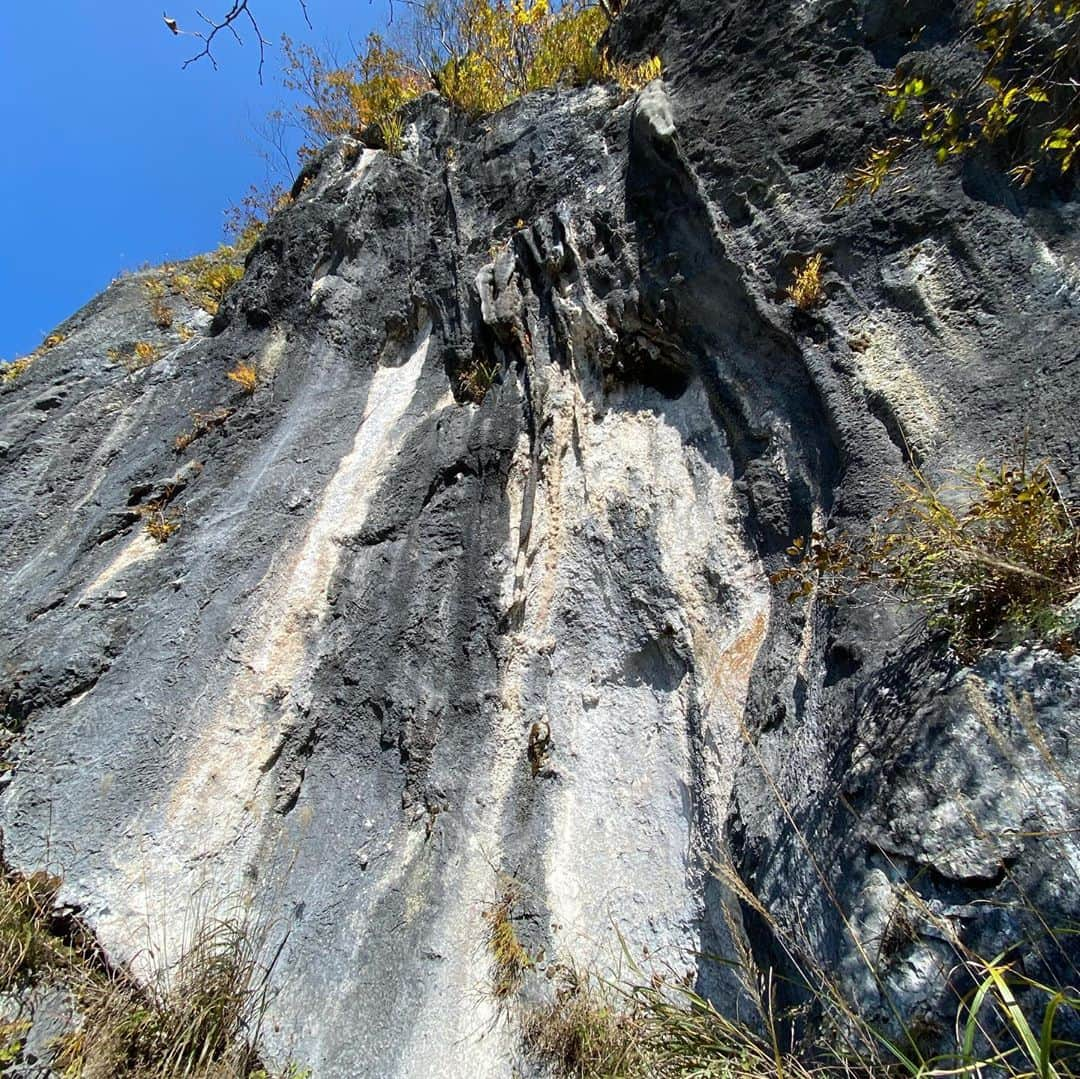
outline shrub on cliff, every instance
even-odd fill
[[[1048,175],[1073,176],[1080,158],[1080,7],[1078,0],[975,0],[967,26],[960,35],[960,43],[970,43],[981,56],[981,67],[972,79],[960,64],[933,66],[917,57],[901,61],[891,80],[880,88],[888,99],[891,120],[899,124],[916,117],[916,133],[894,136],[885,146],[872,149],[866,161],[849,175],[837,205],[850,204],[864,194],[874,194],[903,157],[919,146],[929,149],[940,164],[983,148],[994,148],[1005,158],[1011,178],[1026,185],[1041,171]]]
[[[1078,507],[1061,494],[1049,465],[1030,466],[1023,461],[992,468],[981,461],[974,469],[955,473],[950,483],[934,486],[918,471],[914,481],[897,483],[901,499],[865,538],[814,533],[808,539],[798,538],[788,551],[799,563],[773,575],[774,582],[797,581],[791,599],[809,595],[817,584],[826,596],[846,595],[862,584],[882,583],[922,610],[930,627],[944,632],[957,652],[969,655],[990,644],[1042,638],[1068,652],[1075,649],[1078,615],[1070,605],[1080,596],[1080,529],[1077,524]]]
[[[417,65],[408,62],[403,52],[388,45],[379,34],[370,34],[360,55],[342,65],[305,44],[294,44],[287,35],[282,36],[285,59],[284,86],[305,99],[294,118],[304,135],[305,143],[300,155],[310,154],[328,139],[353,132],[372,124],[384,125],[394,117],[398,109],[431,86],[427,76]]]
[[[615,10],[608,4],[597,5],[571,0],[553,8],[548,0],[426,0],[408,6],[410,21],[398,31],[402,44],[392,47],[378,34],[370,35],[360,55],[344,64],[285,37],[285,86],[305,99],[293,117],[306,139],[300,155],[307,156],[328,139],[373,125],[382,126],[390,150],[396,143],[394,121],[402,105],[429,89],[435,89],[471,117],[499,110],[528,92],[558,84],[581,85],[591,82],[617,81],[624,89],[637,88],[661,73],[657,58],[638,65],[615,64],[607,55],[601,40]]]

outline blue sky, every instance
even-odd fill
[[[386,0],[307,0],[314,31],[306,27],[298,0],[251,0],[265,37],[273,41],[261,87],[257,76],[258,54],[250,28],[241,26],[244,48],[219,34],[217,72],[205,59],[183,71],[180,64],[200,47],[195,38],[173,37],[162,22],[162,0],[0,0],[0,57],[3,136],[0,140],[0,203],[5,211],[0,251],[0,361],[30,352],[55,325],[105,287],[120,271],[208,250],[222,239],[223,209],[266,175],[253,125],[283,101],[279,72],[281,32],[315,44],[360,41],[387,16]],[[197,27],[196,6],[210,14],[228,9],[231,0],[168,0],[168,12],[182,27]]]

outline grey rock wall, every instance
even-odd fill
[[[153,329],[140,274],[122,279],[61,327],[67,338],[0,394],[0,563],[4,611],[0,645],[7,723],[22,728],[1,804],[7,858],[20,867],[49,866],[114,955],[145,962],[146,927],[178,945],[193,895],[246,893],[283,937],[268,1031],[270,1048],[326,1077],[508,1075],[522,1062],[489,994],[482,913],[505,873],[522,885],[521,934],[531,948],[614,967],[618,935],[696,978],[722,1007],[739,1000],[738,980],[694,954],[733,951],[733,931],[765,962],[786,962],[776,935],[723,882],[729,865],[789,933],[874,1009],[884,985],[913,1009],[943,1014],[930,973],[948,952],[936,922],[881,950],[909,890],[977,945],[992,948],[1026,929],[985,909],[1020,888],[1062,919],[1076,913],[1076,661],[1029,653],[992,657],[975,671],[954,670],[919,644],[901,612],[881,606],[793,607],[768,582],[791,538],[828,519],[857,528],[890,501],[890,479],[916,460],[932,475],[1013,449],[1030,429],[1030,453],[1055,459],[1065,486],[1075,485],[1079,276],[1075,202],[1046,191],[999,197],[991,164],[913,174],[909,189],[843,212],[830,209],[843,174],[883,129],[875,87],[907,31],[872,4],[631,0],[612,38],[622,55],[659,51],[665,79],[628,100],[611,87],[541,93],[470,125],[432,95],[411,106],[402,158],[342,141],[326,147],[294,205],[273,219],[217,318],[177,312],[200,331],[190,341]],[[781,298],[794,264],[819,249],[828,257],[828,305],[807,319]],[[137,508],[168,491],[181,528],[164,546],[145,536]],[[195,412],[228,406],[233,415],[178,454],[172,444]],[[164,358],[131,376],[106,353],[152,337]],[[458,376],[479,358],[499,371],[481,404],[463,400]],[[262,383],[250,399],[224,376],[241,359],[258,364]],[[534,723],[552,740],[534,773],[528,750]]]

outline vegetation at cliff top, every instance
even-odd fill
[[[560,6],[544,0],[420,0],[406,5],[408,17],[396,25],[394,45],[379,34],[371,34],[356,57],[344,63],[283,36],[284,86],[302,100],[289,114],[270,113],[268,131],[294,125],[301,133],[300,162],[312,156],[332,137],[363,134],[392,154],[400,154],[406,143],[401,107],[427,91],[435,90],[472,118],[501,109],[531,91],[559,84],[578,86],[593,82],[615,82],[626,91],[639,88],[662,74],[660,60],[654,57],[637,65],[612,62],[601,41],[620,4],[564,0]],[[214,315],[229,289],[242,278],[244,260],[270,217],[294,201],[279,185],[255,186],[227,211],[226,232],[231,241],[209,254],[161,267],[161,286],[149,286],[151,316],[160,328],[169,328],[173,318],[163,288]],[[482,397],[483,387],[468,390],[475,400]]]
[[[918,55],[902,60],[891,80],[880,88],[888,100],[891,120],[898,125],[915,114],[916,133],[893,136],[883,147],[872,148],[865,162],[849,175],[836,205],[850,205],[863,195],[876,193],[905,156],[922,145],[940,164],[983,148],[995,148],[1006,157],[1012,178],[1024,186],[1038,175],[1075,175],[1080,153],[1080,0],[975,0],[968,26],[956,42],[956,49],[973,45],[984,58],[975,77],[970,79],[961,66],[924,65]]]
[[[22,375],[44,354],[64,341],[65,335],[59,332],[54,332],[46,337],[42,344],[27,356],[18,358],[0,366],[0,385],[12,383]]]
[[[303,132],[302,157],[312,154],[328,139],[370,127],[382,128],[385,141],[400,150],[400,129],[393,128],[400,107],[427,90],[436,90],[473,118],[505,107],[524,94],[557,84],[582,85],[590,82],[616,82],[629,91],[660,75],[660,61],[654,58],[639,65],[623,65],[610,60],[601,40],[616,8],[612,4],[594,5],[572,0],[554,8],[548,0],[427,0],[407,6],[406,19],[397,25],[392,45],[381,34],[371,34],[357,58],[342,64],[306,45],[283,41],[286,59],[285,86],[303,97],[304,103],[287,118]],[[394,135],[390,140],[385,139],[388,127]]]

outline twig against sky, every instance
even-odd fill
[[[204,32],[189,32],[203,42],[202,50],[185,61],[182,66],[186,68],[201,59],[207,58],[216,71],[217,63],[213,50],[214,41],[218,34],[227,29],[240,45],[244,44],[234,23],[245,17],[257,39],[259,48],[259,59],[258,76],[261,84],[265,59],[265,50],[270,43],[262,34],[257,20],[249,5],[249,0],[233,0],[232,6],[224,16],[217,20],[210,18],[197,8],[196,13],[207,25],[209,29]],[[306,0],[298,0],[309,29],[312,26],[308,12]]]

